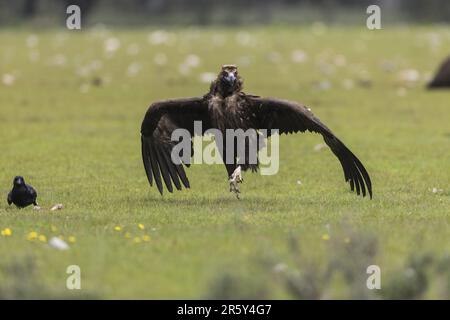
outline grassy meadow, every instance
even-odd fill
[[[316,24],[302,27],[255,27],[244,29],[110,29],[99,27],[77,31],[60,30],[0,29],[0,189],[4,200],[0,207],[0,298],[123,298],[127,299],[198,298],[375,298],[450,298],[450,91],[427,91],[423,87],[450,50],[450,29],[443,27],[387,27],[375,32],[362,27],[328,27]],[[193,165],[187,172],[192,189],[160,196],[155,187],[149,188],[141,160],[139,127],[149,103],[160,99],[203,95],[222,64],[237,63],[246,92],[304,102],[361,159],[372,177],[374,200],[353,195],[344,181],[340,164],[328,148],[321,148],[322,138],[309,133],[280,137],[280,172],[273,176],[245,173],[240,202],[229,191],[224,166]],[[39,212],[30,207],[21,210],[7,205],[6,197],[15,175],[21,175],[38,190]],[[366,289],[366,267],[377,264],[381,270],[381,290]],[[67,266],[78,265],[81,269],[81,290],[66,290]],[[62,237],[71,249],[59,252],[47,244],[52,237]],[[56,202],[64,204],[63,210],[49,211]]]

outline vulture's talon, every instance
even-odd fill
[[[237,183],[242,183],[243,181],[243,179],[241,171],[241,166],[238,166],[234,171],[231,176],[230,179],[231,181],[235,181]]]
[[[234,171],[230,177],[229,181],[230,185],[230,192],[234,192],[238,200],[239,198],[240,191],[238,185],[238,183],[242,183],[243,181],[242,175],[241,172],[241,166],[238,166]]]
[[[241,193],[238,187],[236,182],[234,181],[230,181],[230,192],[233,192],[238,200],[239,198],[240,200],[239,194]]]

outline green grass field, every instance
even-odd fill
[[[48,30],[4,29],[0,31],[0,146],[0,189],[4,199],[0,207],[0,298],[323,298],[450,298],[450,91],[427,92],[423,87],[443,58],[449,54],[450,29],[441,27],[385,27],[381,30],[319,26],[305,27],[231,29],[119,30],[96,28],[79,32]],[[230,195],[224,166],[195,165],[187,170],[192,189],[160,196],[155,188],[149,188],[140,156],[140,123],[149,104],[158,99],[202,95],[209,87],[207,81],[224,63],[237,63],[244,79],[246,92],[304,102],[362,160],[372,177],[374,200],[354,196],[344,182],[341,165],[327,148],[315,151],[322,138],[309,133],[280,138],[280,172],[274,176],[245,173],[241,201]],[[6,197],[15,175],[21,175],[37,189],[41,211],[8,207]],[[82,290],[66,290],[66,267],[80,265]],[[366,289],[366,267],[373,264],[381,267],[381,290]],[[71,246],[66,252],[53,249],[46,242],[53,236],[62,236]],[[47,209],[60,202],[65,209],[52,212]]]

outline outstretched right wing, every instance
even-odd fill
[[[208,112],[208,105],[206,101],[203,97],[196,98],[176,99],[156,102],[151,105],[145,115],[141,128],[141,146],[143,162],[149,183],[152,185],[154,179],[159,192],[163,194],[163,187],[161,175],[169,192],[173,192],[172,182],[178,190],[182,189],[181,182],[186,188],[190,187],[189,182],[182,164],[174,163],[171,158],[171,152],[176,142],[171,141],[172,132],[176,129],[186,129],[192,138],[195,134],[194,129],[194,121],[201,121],[202,125],[202,133],[210,127],[210,122]]]

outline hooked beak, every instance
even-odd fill
[[[235,77],[234,73],[228,73],[228,74],[225,78],[226,81],[231,85],[233,85],[236,80],[236,75]]]

